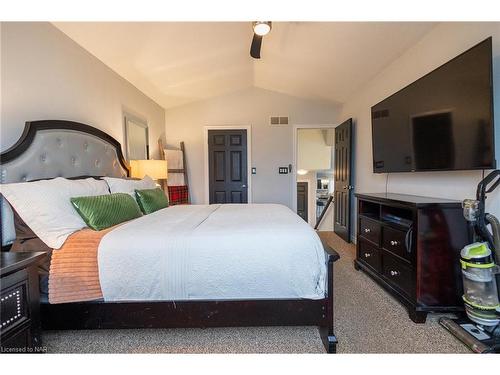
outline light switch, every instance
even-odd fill
[[[288,167],[279,167],[279,174],[288,174]]]
[[[251,170],[252,175],[255,175],[256,173],[256,167],[252,167]]]

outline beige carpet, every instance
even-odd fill
[[[355,248],[352,244],[347,244],[332,233],[321,233],[342,257],[335,265],[335,324],[336,334],[339,340],[338,351],[342,353],[468,353],[468,349],[452,336],[437,323],[438,316],[430,315],[426,324],[415,324],[408,317],[406,309],[402,306],[362,272],[355,271],[353,267]],[[42,344],[46,345],[49,353],[324,353],[317,327],[251,327],[247,328],[172,329],[102,330],[70,331],[45,331]]]

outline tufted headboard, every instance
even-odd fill
[[[123,156],[120,143],[104,132],[91,126],[71,121],[57,120],[28,121],[20,138],[11,148],[0,154],[0,180],[1,184],[59,177],[69,178],[79,176],[103,176],[124,177],[129,175],[129,167]],[[2,198],[1,211],[2,246],[10,243],[14,240],[13,229],[12,211],[7,202]]]

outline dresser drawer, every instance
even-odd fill
[[[383,269],[383,274],[388,281],[394,286],[411,297],[413,293],[412,268],[403,261],[389,254],[384,252],[382,257]]]
[[[410,260],[410,253],[407,249],[407,244],[409,245],[407,237],[411,235],[411,232],[404,231],[395,229],[385,226],[382,230],[382,246],[384,249],[404,258]]]
[[[376,222],[369,219],[361,218],[360,219],[360,236],[361,236],[369,240],[378,245],[380,242],[380,234],[381,228],[380,224]]]
[[[375,270],[380,273],[381,271],[381,261],[380,252],[377,248],[365,241],[359,241],[359,251],[358,258]]]

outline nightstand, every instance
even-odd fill
[[[43,352],[41,340],[41,333],[39,297],[38,265],[47,256],[45,252],[1,252],[0,257],[0,353],[30,353]]]

